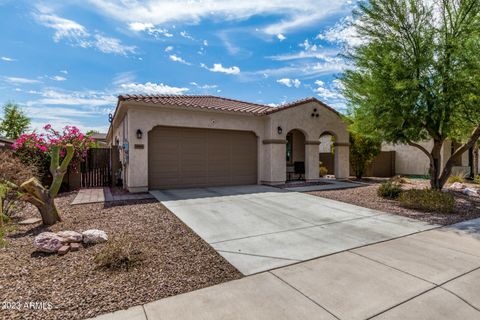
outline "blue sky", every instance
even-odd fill
[[[339,110],[345,109],[345,102],[339,92],[340,83],[335,79],[347,65],[338,55],[345,46],[353,46],[359,41],[349,24],[355,1],[303,0],[258,0],[250,1],[192,0],[165,1],[143,0],[117,1],[113,0],[55,1],[18,1],[0,0],[0,104],[10,101],[20,104],[32,119],[31,130],[39,129],[48,122],[58,128],[67,125],[76,125],[85,130],[93,129],[105,132],[108,127],[108,113],[113,112],[118,94],[210,94],[265,104],[277,105],[313,95]]]

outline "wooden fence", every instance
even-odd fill
[[[81,175],[80,184],[81,188],[98,187],[111,186],[113,181],[112,172],[112,153],[116,151],[116,149],[108,148],[93,148],[88,150],[87,156],[84,162],[81,163],[80,173]]]

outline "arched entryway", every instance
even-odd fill
[[[333,133],[326,131],[320,135],[319,140],[320,144],[319,145],[319,164],[320,176],[333,175],[335,174],[335,145],[336,137]]]
[[[306,139],[305,134],[301,131],[297,129],[293,129],[287,133],[286,138],[286,175],[287,181],[300,180],[305,180],[305,144]]]

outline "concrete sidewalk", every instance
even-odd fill
[[[224,319],[415,319],[447,320],[456,319],[480,319],[480,240],[477,233],[480,219],[446,228],[427,231],[397,239],[367,246],[273,270],[215,286],[149,303],[145,305],[97,317],[96,320],[125,319],[146,320],[167,319],[203,319],[207,320]]]
[[[109,187],[101,187],[97,188],[88,188],[79,190],[71,205],[77,205],[95,203],[99,203],[119,201],[138,200],[152,199],[154,198],[151,194],[147,193],[136,193],[132,194],[128,193],[124,194],[112,194],[112,193]]]

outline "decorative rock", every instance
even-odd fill
[[[457,190],[461,189],[465,189],[466,187],[465,185],[459,182],[454,182],[450,187],[450,189],[457,189]]]
[[[58,250],[58,254],[61,255],[63,255],[67,254],[70,249],[70,246],[69,245],[65,245],[63,246]]]
[[[79,233],[74,231],[59,231],[61,232],[57,232],[57,235],[65,239],[67,243],[68,242],[70,243],[75,242],[82,242],[83,237],[82,234]]]
[[[478,196],[476,197],[480,196],[477,190],[470,188],[465,188],[463,191],[463,193],[469,196]]]
[[[60,237],[54,233],[50,232],[43,232],[36,236],[34,240],[34,246],[40,251],[49,253],[53,253],[58,251],[63,245],[64,239]]]
[[[78,251],[80,248],[80,244],[78,243],[71,243],[70,245],[70,249],[73,253],[73,251]]]
[[[82,233],[83,237],[83,242],[86,244],[93,244],[100,243],[104,242],[108,240],[108,236],[107,235],[104,231],[96,229],[89,229],[91,230],[87,230]]]
[[[18,224],[22,225],[26,225],[35,224],[42,221],[40,218],[29,218],[24,220],[23,220],[18,223]]]

